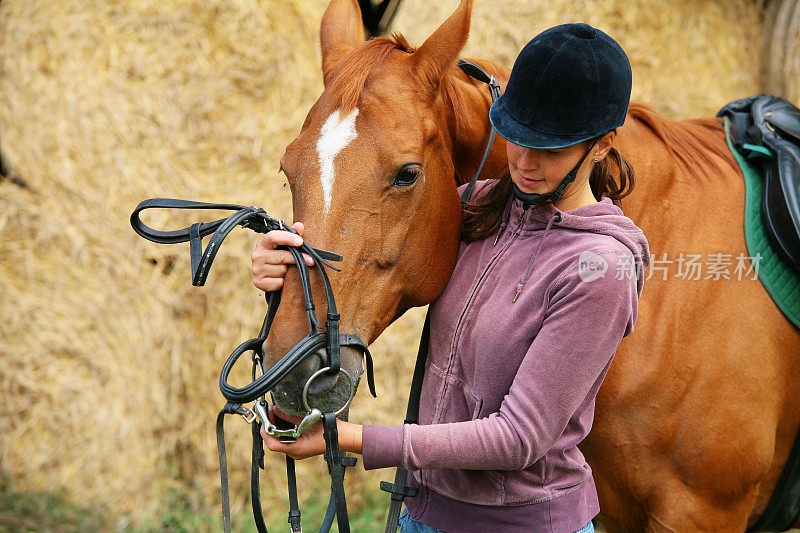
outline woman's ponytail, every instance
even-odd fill
[[[599,201],[603,197],[609,197],[615,205],[619,205],[619,200],[631,193],[635,185],[635,173],[632,166],[625,156],[619,153],[616,148],[612,147],[603,160],[595,163],[589,178],[590,187],[595,198]],[[618,180],[614,178],[615,170],[618,175]]]

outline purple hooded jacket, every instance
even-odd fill
[[[497,237],[461,244],[457,266],[445,290],[431,306],[431,345],[422,388],[419,424],[393,427],[363,426],[363,460],[366,469],[402,465],[410,471],[409,482],[420,489],[417,497],[405,499],[412,519],[449,533],[481,531],[574,532],[600,512],[591,470],[577,446],[590,431],[594,415],[595,398],[621,339],[633,331],[649,255],[648,244],[641,230],[608,199],[563,213],[550,203],[525,209],[518,199],[510,197]]]

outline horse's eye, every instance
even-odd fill
[[[421,174],[421,166],[418,164],[409,164],[404,166],[399,170],[391,181],[392,186],[397,187],[407,187],[413,185]]]

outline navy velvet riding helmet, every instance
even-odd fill
[[[490,119],[493,126],[501,136],[517,145],[538,149],[551,149],[564,147],[598,137],[622,125],[626,115],[630,98],[632,79],[630,62],[619,44],[603,32],[584,23],[558,25],[537,35],[524,47],[515,61],[505,93],[495,101],[490,110]]]

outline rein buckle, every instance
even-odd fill
[[[236,413],[243,417],[248,424],[252,424],[255,420],[257,415],[254,411],[244,406],[240,406],[236,411]]]

